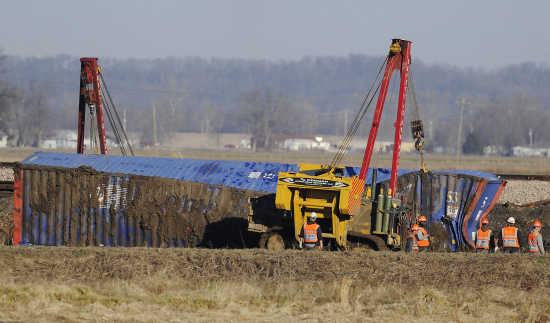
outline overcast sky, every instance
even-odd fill
[[[443,63],[462,66],[493,67],[528,61],[550,64],[549,1],[487,0],[418,0],[396,1],[294,0],[191,1],[75,0],[24,0],[10,1],[4,0],[0,12],[0,46],[5,53],[29,56],[44,56],[62,54],[78,56],[159,58],[169,56],[183,57],[188,56],[269,59],[298,59],[304,56],[332,55],[341,56],[350,54],[385,55],[391,38],[405,38],[413,41],[413,55],[427,63]]]

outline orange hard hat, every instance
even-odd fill
[[[420,216],[418,219],[418,222],[427,222],[427,220],[426,216],[422,216],[424,215]]]
[[[481,224],[489,224],[489,222],[487,218],[483,218],[481,221]]]
[[[542,225],[540,221],[539,220],[535,220],[533,223],[533,227],[540,228],[542,227]]]

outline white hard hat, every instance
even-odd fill
[[[515,224],[515,219],[514,217],[510,217],[507,219],[507,223],[514,224]]]
[[[317,213],[315,212],[311,212],[309,216],[310,219],[315,220],[316,220],[317,216]]]

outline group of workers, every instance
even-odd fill
[[[506,224],[502,229],[498,238],[489,228],[489,222],[487,218],[482,218],[480,229],[476,231],[475,246],[476,252],[497,252],[500,246],[503,253],[516,253],[520,252],[520,236],[518,228],[515,225],[515,217],[509,217]],[[303,226],[300,233],[299,247],[307,250],[323,249],[322,231],[320,225],[316,223],[317,217],[316,212],[311,212],[307,218],[307,222]],[[417,224],[412,225],[410,233],[407,238],[405,250],[408,252],[422,252],[430,249],[430,236],[426,228],[427,220],[426,216],[420,216]],[[528,248],[529,253],[539,255],[544,255],[545,253],[541,231],[542,225],[539,220],[535,220],[528,237]]]
[[[489,228],[489,222],[487,218],[482,218],[480,229],[476,231],[475,244],[475,248],[476,252],[497,252],[500,248],[503,253],[520,253],[520,236],[518,228],[515,225],[515,217],[508,217],[506,225],[501,229],[500,236],[496,236]],[[413,225],[407,240],[406,251],[413,252],[421,252],[427,250],[430,245],[430,238],[425,228],[427,220],[425,216],[418,217],[418,224]],[[541,231],[542,225],[539,220],[535,220],[528,237],[528,244],[527,249],[529,253],[537,255],[544,255],[545,253]]]
[[[481,228],[477,230],[475,244],[476,252],[497,252],[500,246],[503,253],[520,253],[520,240],[521,242],[519,231],[515,224],[515,217],[509,217],[506,224],[502,229],[499,237],[495,236],[493,232],[488,227],[489,223],[488,219],[484,218],[481,221]],[[542,224],[539,220],[535,220],[528,236],[528,244],[527,249],[529,253],[537,255],[544,255],[545,253],[541,231]]]

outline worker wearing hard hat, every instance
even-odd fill
[[[536,255],[543,255],[546,253],[545,252],[543,244],[542,234],[540,233],[542,225],[540,221],[536,219],[533,223],[533,227],[529,234],[528,239],[528,249],[529,253]]]
[[[300,248],[304,248],[307,250],[311,250],[317,248],[321,251],[323,247],[322,232],[321,227],[316,222],[317,216],[316,212],[311,212],[307,219],[307,223],[304,224],[302,228],[299,236],[300,238],[299,242]]]
[[[475,244],[476,252],[480,252],[487,253],[491,250],[491,242],[493,241],[493,237],[492,230],[488,229],[489,222],[487,218],[483,218],[481,221],[481,226],[479,230],[477,230],[476,235]]]
[[[406,253],[407,252],[419,252],[418,242],[416,236],[416,231],[420,229],[419,228],[418,224],[413,224],[411,227],[409,235],[407,237],[405,248]]]
[[[519,230],[515,225],[515,221],[514,217],[509,217],[506,222],[508,223],[502,228],[501,235],[501,241],[502,251],[505,253],[516,253],[520,251],[520,247],[519,240],[520,242]]]
[[[418,251],[420,252],[428,250],[430,245],[430,237],[426,229],[427,219],[425,216],[420,216],[418,219],[418,224],[415,231],[414,232],[414,236],[417,242],[418,246]]]

